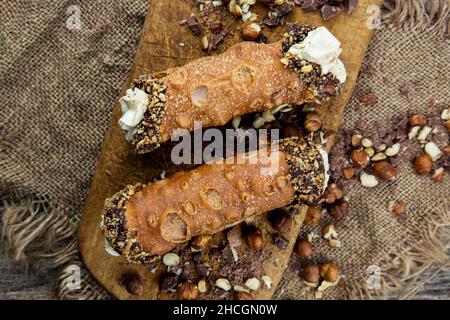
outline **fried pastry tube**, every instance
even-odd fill
[[[168,178],[146,185],[138,184],[130,185],[106,201],[101,226],[110,253],[127,257],[129,261],[147,263],[174,248],[177,243],[186,242],[194,236],[205,234],[211,235],[236,224],[249,217],[291,204],[311,204],[317,202],[324,190],[328,181],[328,162],[326,153],[318,144],[298,138],[282,139],[277,148],[271,147],[270,157],[261,157],[262,152],[254,151],[226,159],[231,161],[217,161],[203,165],[191,171],[178,173]]]
[[[202,127],[222,126],[235,117],[249,113],[265,111],[284,104],[300,105],[304,103],[320,103],[339,93],[345,77],[339,76],[339,72],[345,74],[345,68],[337,57],[341,51],[339,42],[324,27],[316,28],[301,26],[293,27],[282,41],[269,44],[246,42],[236,44],[223,54],[201,58],[183,66],[167,70],[164,77],[158,79],[152,76],[143,76],[134,81],[126,96],[120,99],[123,115],[119,122],[120,126],[126,131],[126,137],[132,144],[137,153],[148,153],[159,147],[161,143],[169,140],[176,129],[194,130],[194,122],[200,122]],[[339,70],[334,66],[339,62]]]

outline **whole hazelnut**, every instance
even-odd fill
[[[307,283],[313,285],[318,285],[320,279],[320,275],[319,268],[316,264],[311,263],[302,268],[301,272],[300,273],[301,278]]]
[[[329,208],[328,212],[330,215],[331,216],[336,219],[342,219],[348,212],[349,208],[349,204],[346,200],[342,199],[341,199],[337,201]]]
[[[242,36],[245,40],[254,41],[255,41],[261,36],[262,32],[261,26],[258,23],[250,21],[247,21],[242,24]]]
[[[126,289],[130,294],[139,296],[143,294],[144,286],[143,287],[143,282],[140,276],[136,274],[128,274],[124,276],[123,277],[123,285],[124,283]]]
[[[347,167],[342,169],[342,173],[344,177],[346,180],[350,180],[354,175],[354,169],[351,167]]]
[[[253,296],[249,293],[245,292],[237,292],[235,296],[236,300],[253,300]]]
[[[373,166],[374,172],[380,179],[385,180],[389,180],[394,179],[397,175],[397,171],[395,168],[389,161],[384,160],[374,163]]]
[[[307,213],[304,220],[304,224],[307,225],[311,225],[316,224],[320,221],[321,215],[321,208],[317,207],[309,207],[307,211]]]
[[[450,145],[447,146],[443,148],[443,152],[445,156],[450,156]]]
[[[292,224],[292,220],[291,216],[287,213],[281,210],[279,211],[274,212],[274,214],[271,218],[272,227],[281,233],[287,233],[291,230]]]
[[[305,129],[309,131],[310,132],[314,132],[319,131],[322,126],[322,121],[318,113],[314,112],[310,112],[308,113],[307,113],[305,118],[304,125]]]
[[[450,120],[448,120],[444,122],[444,125],[449,132],[450,132]]]
[[[351,154],[351,160],[354,165],[360,168],[364,168],[369,164],[370,160],[369,156],[366,151],[355,149],[357,150],[353,150]]]
[[[261,230],[254,228],[246,233],[245,238],[246,236],[246,242],[249,247],[256,250],[261,249],[264,245],[264,241],[263,236]]]
[[[330,262],[322,265],[321,265],[319,269],[320,275],[325,281],[335,283],[338,279],[340,274],[339,271],[338,267],[334,263]]]
[[[351,144],[353,147],[357,147],[361,146],[362,140],[363,140],[363,136],[359,134],[354,134],[351,139]]]
[[[416,157],[414,161],[414,169],[416,173],[421,174],[427,174],[431,172],[433,168],[433,162],[430,156],[429,155],[424,153]]]
[[[198,289],[196,285],[195,284],[188,280],[180,285],[177,290],[178,296],[180,299],[187,300],[193,300],[197,299],[198,295]]]
[[[297,239],[296,244],[295,242],[294,250],[298,256],[303,258],[312,256],[313,251],[312,246],[312,245],[308,240],[304,239]]]
[[[426,120],[425,116],[421,115],[413,115],[408,118],[408,123],[412,126],[421,126],[425,125],[426,121]]]
[[[335,202],[336,200],[340,199],[344,196],[342,188],[338,185],[334,183],[333,183],[329,185],[328,186],[324,193],[323,197],[326,203],[330,204]]]
[[[195,237],[194,237],[191,243],[191,244],[195,249],[200,250],[206,248],[208,244],[211,239],[211,236],[207,235],[200,235]]]

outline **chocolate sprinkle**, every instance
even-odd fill
[[[282,53],[283,57],[281,61],[284,65],[298,73],[303,82],[307,85],[309,92],[314,96],[318,103],[330,100],[330,98],[338,95],[342,89],[342,84],[332,73],[328,73],[322,76],[322,70],[320,65],[312,63],[306,60],[302,60],[290,54],[289,51],[292,45],[302,42],[307,37],[308,33],[314,30],[316,28],[306,25],[290,24],[288,27],[288,32],[285,36],[285,38],[282,43]],[[312,68],[309,72],[302,71],[302,67],[306,66],[311,64]]]
[[[150,75],[146,76],[142,76],[135,80],[132,86],[132,88],[136,87],[146,92],[149,96],[147,110],[144,114],[144,117],[137,127],[137,130],[133,137],[132,143],[137,153],[141,154],[153,151],[160,146],[160,128],[165,111],[165,103],[166,99],[165,92],[167,88],[162,82],[161,80],[157,79]]]
[[[319,146],[310,140],[305,140],[298,137],[291,137],[293,138],[283,139],[280,143],[280,150],[285,153],[290,170],[290,180],[296,195],[293,204],[295,205],[299,205],[303,204],[312,205],[318,202],[323,194],[325,181],[325,172],[323,160],[319,150]]]
[[[138,262],[146,264],[150,264],[159,258],[156,256],[152,256],[143,251],[135,236],[136,236],[136,230],[128,230],[126,227],[126,222],[124,214],[126,210],[126,203],[129,198],[144,187],[145,185],[139,183],[134,185],[129,185],[124,189],[105,201],[105,210],[102,216],[102,223],[101,228],[106,239],[114,250],[118,253],[124,256],[131,262]]]
[[[197,20],[197,18],[193,15],[187,19],[187,25],[192,32],[196,35],[200,35],[202,33],[202,29],[201,26]]]
[[[277,248],[281,250],[285,250],[288,246],[289,242],[285,237],[278,233],[277,233],[273,235],[273,241]]]
[[[326,21],[337,15],[342,11],[344,10],[344,9],[343,5],[335,6],[330,5],[326,4],[327,5],[322,6],[321,11],[322,16],[325,21]]]
[[[178,284],[178,276],[175,275],[175,274],[169,273],[171,274],[165,274],[162,278],[160,285],[160,288],[161,290],[166,292],[172,289],[176,288],[176,287]]]

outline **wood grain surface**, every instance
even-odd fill
[[[94,276],[107,290],[120,299],[154,299],[161,298],[158,293],[158,281],[161,271],[151,273],[142,265],[131,264],[121,257],[112,257],[104,251],[103,238],[99,229],[100,217],[105,198],[110,197],[129,183],[149,181],[153,177],[158,176],[162,170],[166,170],[168,175],[182,168],[171,165],[168,146],[163,147],[149,155],[141,156],[134,155],[123,137],[117,121],[120,116],[120,108],[117,104],[106,137],[79,227],[78,236],[82,257],[86,265]],[[190,16],[191,12],[197,12],[190,1],[175,1],[153,0],[146,19],[131,73],[123,88],[123,94],[131,80],[142,74],[151,73],[164,70],[170,67],[182,65],[205,54],[200,48],[198,39],[184,26],[179,25],[180,21]],[[330,106],[324,106],[318,111],[323,116],[325,129],[337,131],[345,106],[352,94],[363,58],[373,32],[366,25],[369,18],[367,11],[369,5],[380,4],[383,0],[360,0],[357,10],[352,14],[341,14],[325,24],[318,13],[305,13],[296,8],[287,21],[319,25],[324,25],[341,41],[343,50],[342,59],[348,71],[348,78],[342,93]],[[297,218],[290,234],[290,243],[287,250],[281,251],[275,248],[271,243],[267,243],[265,249],[274,252],[263,266],[264,272],[272,277],[274,284],[272,290],[260,289],[256,297],[260,299],[270,299],[288,263],[293,245],[300,229],[306,207]],[[120,283],[121,275],[131,272],[137,272],[145,282],[144,294],[138,297],[131,296]],[[280,26],[270,30],[264,30],[270,42],[279,40],[285,31],[284,27]],[[217,53],[221,52],[234,43],[241,41],[239,34],[235,32],[232,36],[227,37]],[[258,217],[256,223],[264,232],[269,228],[264,217]],[[237,26],[240,23],[236,20],[228,22]],[[330,149],[334,136],[332,136],[327,147]],[[264,8],[256,8],[256,12],[260,13]]]

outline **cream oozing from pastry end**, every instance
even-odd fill
[[[319,146],[318,149],[319,152],[322,158],[324,170],[324,180],[323,191],[325,191],[328,185],[330,178],[329,172],[330,168],[329,161],[328,153],[326,151],[323,147]]]
[[[302,59],[320,65],[322,70],[322,74],[332,73],[341,83],[345,83],[347,75],[345,67],[339,57],[342,51],[340,47],[340,43],[336,37],[326,28],[322,26],[310,31],[306,37],[302,42],[292,45],[288,52],[299,59]]]
[[[137,88],[129,89],[126,91],[126,95],[119,99],[121,107],[122,115],[118,122],[120,127],[126,132],[125,137],[128,141],[131,141],[133,136],[137,129],[138,124],[143,120],[145,111],[147,110],[148,100],[149,95],[145,92]]]
[[[114,250],[109,241],[105,236],[104,238],[104,246],[105,250],[109,255],[117,257],[118,256],[121,254]]]

